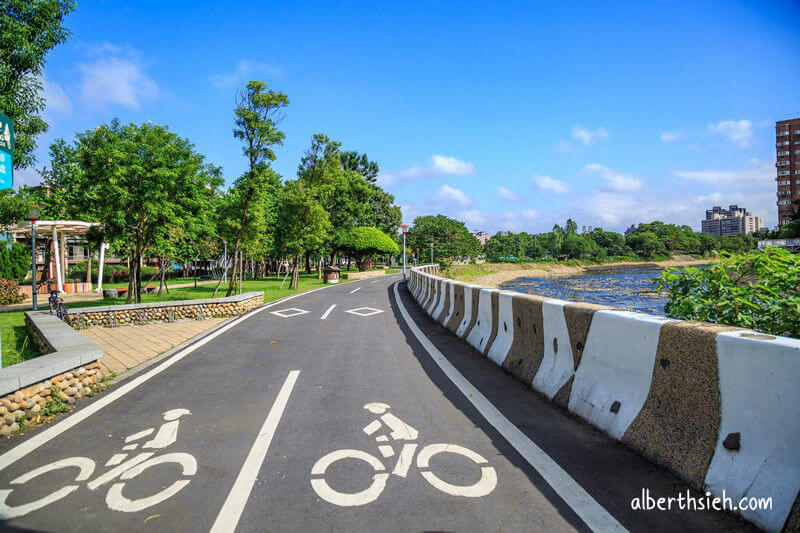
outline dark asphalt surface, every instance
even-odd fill
[[[224,519],[220,530],[254,531],[381,530],[399,531],[464,530],[587,530],[585,523],[478,411],[440,369],[403,321],[392,285],[400,276],[348,283],[305,294],[250,316],[153,376],[148,375],[168,358],[116,386],[57,423],[64,424],[138,379],[144,382],[62,433],[9,463],[15,446],[32,446],[47,430],[0,445],[0,497],[12,509],[41,498],[65,486],[78,486],[72,493],[42,508],[2,522],[4,529],[63,531],[139,530],[206,531],[215,523],[290,372],[299,371],[262,463],[257,461],[255,483],[244,488],[238,525]],[[686,486],[595,430],[556,409],[421,313],[400,283],[401,302],[424,334],[493,405],[542,449],[625,528],[632,531],[725,530],[748,528],[747,524],[721,512],[631,510],[631,500],[648,488],[652,496],[677,496]],[[339,506],[325,500],[312,488],[311,477],[324,478],[334,491],[353,494],[370,486],[376,471],[364,461],[347,458],[331,464],[323,476],[311,476],[316,461],[334,451],[351,449],[367,453],[392,473],[405,440],[376,441],[376,437],[391,434],[386,426],[369,436],[363,429],[381,416],[363,408],[372,401],[390,405],[387,411],[418,431],[416,452],[433,443],[463,446],[489,461],[482,466],[457,453],[440,453],[430,460],[430,471],[449,484],[468,486],[478,483],[484,465],[496,473],[496,487],[484,496],[471,498],[444,493],[425,480],[414,458],[405,477],[389,475],[384,489],[374,501],[360,506]],[[91,491],[86,484],[113,468],[105,464],[114,454],[126,453],[125,462],[146,451],[155,459],[166,454],[190,454],[196,462],[196,473],[183,473],[177,463],[157,464],[126,480],[113,479]],[[172,485],[177,479],[189,482],[174,495],[145,508],[128,512],[109,508],[109,493],[116,491],[131,501],[147,497]],[[90,458],[97,465],[87,479],[76,481],[77,467],[55,469],[17,485],[10,483],[23,474],[53,462],[77,456]],[[192,413],[181,416],[175,442],[163,448],[142,449],[164,423],[163,412],[184,408]],[[132,443],[138,448],[124,451],[125,438],[149,427],[155,432]],[[367,307],[381,312],[366,316],[345,312]],[[308,312],[289,317],[273,314],[293,308]],[[393,455],[385,458],[377,446],[391,446]],[[121,500],[110,497],[112,508]],[[320,317],[335,304],[325,320]]]

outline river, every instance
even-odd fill
[[[545,278],[523,277],[512,280],[501,285],[502,289],[577,302],[584,302],[604,305],[651,314],[663,315],[663,308],[667,298],[657,293],[653,281],[664,270],[658,267],[638,267],[636,268],[610,268],[567,277],[551,277]]]

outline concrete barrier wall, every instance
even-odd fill
[[[748,330],[697,322],[679,321],[661,317],[480,287],[438,277],[438,267],[428,265],[411,269],[409,288],[413,297],[432,318],[495,363],[556,404],[579,417],[700,489],[732,498],[735,505],[743,497],[772,498],[772,510],[745,510],[740,514],[765,530],[793,529],[800,521],[800,340],[759,334]]]

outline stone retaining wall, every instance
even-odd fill
[[[387,274],[385,269],[381,269],[379,270],[373,270],[361,272],[342,272],[341,274],[342,278],[350,280],[356,280],[374,277],[383,275]]]
[[[75,329],[101,326],[105,327],[156,322],[172,322],[183,319],[201,319],[241,315],[254,308],[263,305],[263,292],[250,292],[223,298],[178,301],[93,307],[73,308],[69,310],[70,324]]]
[[[0,435],[7,436],[20,431],[20,423],[23,418],[27,423],[36,422],[40,412],[58,401],[64,404],[71,404],[85,395],[92,395],[100,388],[104,387],[102,381],[106,377],[100,369],[100,364],[95,362],[90,364],[81,366],[70,371],[27,387],[18,390],[0,399]]]
[[[772,498],[772,510],[744,510],[741,515],[766,530],[793,529],[800,521],[800,340],[761,334],[748,330],[706,323],[675,320],[592,305],[478,287],[439,277],[436,264],[412,268],[407,287],[426,313],[506,371],[528,384],[532,389],[700,489],[721,497],[723,492],[736,503],[743,497]]]

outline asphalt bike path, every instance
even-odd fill
[[[79,531],[159,529],[172,531],[461,530],[724,530],[744,526],[738,519],[718,512],[632,511],[629,503],[646,487],[653,496],[677,496],[686,486],[603,435],[548,404],[420,312],[397,275],[332,286],[275,303],[238,320],[115,387],[52,426],[26,438],[11,440],[0,452],[0,511],[5,529]]]

